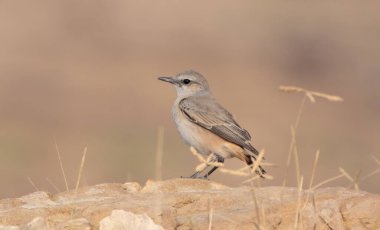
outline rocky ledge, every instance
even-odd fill
[[[143,188],[137,183],[113,184],[102,184],[82,188],[76,191],[65,192],[53,195],[45,192],[37,192],[18,198],[0,200],[0,229],[100,229],[105,230],[114,229],[248,229],[380,229],[380,195],[359,191],[348,190],[344,188],[324,188],[313,191],[299,191],[295,188],[281,187],[264,187],[260,188],[242,187],[232,188],[213,182],[205,180],[179,179],[174,179],[163,181],[148,181]]]

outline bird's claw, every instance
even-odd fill
[[[198,179],[209,180],[208,177],[208,175],[203,175],[205,176],[200,175],[200,173],[196,173],[192,175],[187,177],[188,176],[182,176],[179,178],[188,179]]]

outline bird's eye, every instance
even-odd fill
[[[189,79],[185,79],[181,81],[185,84],[189,84],[191,81]]]

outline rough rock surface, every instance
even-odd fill
[[[106,229],[107,225],[112,223],[116,226],[125,226],[134,223],[140,226],[150,226],[154,229],[208,229],[210,224],[215,229],[270,229],[380,229],[380,196],[360,191],[348,190],[344,188],[325,188],[314,191],[305,191],[299,192],[296,188],[270,187],[255,188],[247,187],[230,188],[220,184],[205,180],[178,179],[163,181],[148,181],[142,189],[138,183],[114,184],[103,184],[82,188],[76,194],[72,191],[54,195],[44,192],[37,192],[18,198],[0,200],[0,229],[85,229]]]

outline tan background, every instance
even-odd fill
[[[39,189],[54,191],[47,178],[64,191],[64,183],[60,170],[54,143],[54,136],[59,146],[70,187],[74,187],[83,149],[87,145],[88,153],[83,174],[83,185],[134,180],[142,183],[154,176],[157,129],[162,124],[165,128],[164,162],[163,177],[168,178],[190,175],[197,163],[179,138],[170,117],[170,108],[175,96],[173,88],[155,79],[159,76],[170,75],[192,68],[198,70],[208,78],[214,93],[221,103],[235,114],[240,124],[252,133],[256,148],[266,148],[268,160],[280,166],[268,169],[276,180],[264,182],[265,185],[281,185],[290,139],[290,126],[294,121],[302,95],[285,94],[277,90],[278,84],[297,85],[314,90],[340,95],[346,100],[342,103],[319,101],[315,104],[306,103],[298,135],[301,170],[308,185],[315,150],[322,149],[316,178],[317,182],[338,174],[338,167],[343,166],[351,175],[360,170],[363,176],[377,168],[370,154],[380,157],[379,129],[380,101],[379,83],[380,37],[380,4],[376,1],[301,1],[297,2],[239,1],[80,1],[23,1],[5,0],[0,3],[0,197],[13,197],[35,191],[27,178],[31,179]],[[243,178],[227,176],[219,172],[212,176],[212,180],[235,186],[241,184]],[[360,188],[373,192],[380,193],[379,174],[363,182]],[[342,179],[331,185],[349,185],[348,180]],[[243,165],[236,160],[227,164],[234,168]],[[293,168],[290,185],[296,185]]]

